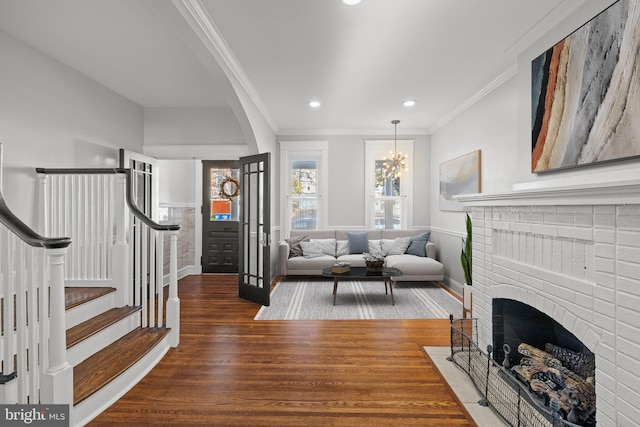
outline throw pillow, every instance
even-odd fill
[[[428,241],[430,236],[430,232],[426,232],[424,233],[410,238],[410,243],[406,251],[407,254],[409,254],[421,257],[426,257],[426,245]]]
[[[338,240],[336,243],[336,256],[338,257],[349,254],[349,244],[347,240]]]
[[[373,255],[383,257],[384,255],[383,250],[382,252],[381,240],[370,240],[369,243],[369,253]]]
[[[405,253],[410,243],[411,237],[407,237],[405,238],[397,238],[392,240],[388,239],[382,239],[381,243],[382,249],[384,256],[393,255],[400,255]]]
[[[308,242],[301,242],[300,244],[302,248],[304,258],[312,258],[324,256],[322,249],[320,245],[317,241],[310,241]]]
[[[301,236],[291,237],[285,240],[288,244],[290,249],[289,254],[289,258],[300,256],[303,256],[302,248],[299,244],[304,241],[306,242],[309,241],[309,237],[307,235]]]
[[[316,242],[320,245],[321,251],[324,255],[328,255],[334,257],[336,256],[336,239],[313,239],[309,240],[312,242]]]
[[[361,232],[353,233],[349,232],[347,234],[349,245],[349,254],[361,254],[369,251],[368,232]]]

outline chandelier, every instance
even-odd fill
[[[390,179],[399,178],[403,171],[407,170],[406,159],[406,155],[403,155],[402,152],[397,152],[397,124],[401,122],[398,120],[392,120],[391,123],[395,126],[394,137],[394,150],[390,152],[389,157],[385,156],[383,164],[384,169],[383,172],[385,179]]]

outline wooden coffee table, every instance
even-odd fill
[[[333,273],[331,267],[323,269],[322,273],[324,277],[330,277],[334,279],[333,296],[333,305],[335,306],[336,302],[338,282],[345,279],[350,280],[361,280],[384,281],[385,287],[385,294],[389,293],[388,289],[390,290],[392,305],[395,305],[392,282],[391,278],[404,275],[398,268],[385,268],[381,271],[375,272],[368,271],[366,267],[351,267],[349,272],[341,273]],[[390,288],[386,288],[388,284]]]

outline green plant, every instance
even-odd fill
[[[467,234],[466,238],[462,238],[461,263],[465,278],[465,282],[469,285],[472,285],[472,224],[470,216],[467,213],[466,218],[466,230]]]

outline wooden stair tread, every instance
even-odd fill
[[[80,305],[84,303],[116,291],[116,289],[111,287],[65,287],[65,307],[67,310]]]
[[[74,367],[74,405],[77,405],[124,372],[146,354],[168,334],[170,328],[138,328],[93,355]]]
[[[123,307],[110,309],[110,310],[92,318],[67,330],[66,334],[67,348],[69,348],[78,343],[105,329],[109,326],[123,319],[132,314],[141,310],[141,308],[137,306],[125,306]]]

